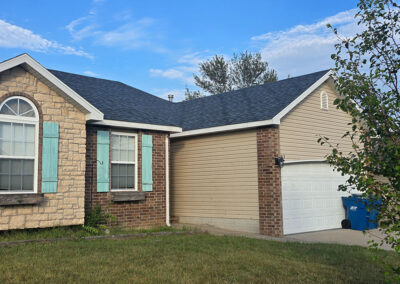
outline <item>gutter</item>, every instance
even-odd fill
[[[110,120],[104,119],[100,121],[95,121],[89,122],[89,124],[94,125],[107,126],[125,128],[139,129],[152,130],[169,132],[178,133],[182,132],[182,128],[180,127],[164,125],[159,125],[143,123],[129,122],[124,121]]]
[[[190,130],[171,134],[171,138],[177,138],[191,136],[202,135],[206,134],[215,133],[225,132],[239,130],[254,128],[263,126],[274,125],[278,125],[280,124],[280,120],[274,117],[273,119],[243,123],[220,126],[200,129],[194,130]]]

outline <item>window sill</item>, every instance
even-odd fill
[[[44,194],[3,194],[5,195],[0,195],[0,206],[4,206],[23,205],[33,205],[40,204],[44,199]]]
[[[115,202],[138,201],[145,200],[145,196],[146,198],[145,192],[133,191],[131,192],[113,192],[112,195],[112,201]]]

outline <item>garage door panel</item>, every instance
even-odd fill
[[[314,217],[322,216],[327,217],[331,216],[335,214],[340,215],[342,214],[337,213],[342,211],[343,207],[341,204],[335,204],[340,206],[332,206],[329,208],[326,207],[327,204],[319,204],[316,206],[306,206],[308,207],[301,206],[293,207],[284,203],[283,207],[284,206],[290,207],[291,209],[284,210],[286,214],[285,218],[299,218],[305,216],[305,217],[309,217],[316,216]],[[299,211],[297,210],[301,210],[301,216],[299,216]],[[316,213],[320,213],[317,216]]]
[[[344,217],[340,214],[341,215],[321,216],[317,217],[313,216],[303,216],[300,218],[286,219],[286,226],[289,228],[285,234],[289,234],[302,232],[307,231],[316,231],[321,230],[321,227],[331,226],[335,228],[337,227],[336,223]]]
[[[340,173],[333,171],[331,167],[325,163],[309,163],[307,164],[292,164],[286,165],[282,170],[282,199],[284,219],[284,234],[290,234],[311,231],[339,228],[341,221],[345,216],[345,212],[342,204],[341,197],[349,193],[338,191],[338,186],[346,181],[347,178],[340,175]]]

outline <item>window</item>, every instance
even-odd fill
[[[326,110],[328,110],[328,97],[327,93],[323,91],[323,93],[322,91],[320,96],[321,100],[321,109]]]
[[[22,97],[12,97],[4,101],[0,106],[0,193],[32,193],[37,191],[37,171],[38,125],[39,119],[37,111],[33,103]]]
[[[137,138],[136,134],[118,133],[112,133],[111,136],[111,190],[137,190]]]

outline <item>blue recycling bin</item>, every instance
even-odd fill
[[[349,197],[342,197],[343,204],[346,209],[346,217],[350,222],[351,229],[363,231],[369,229],[378,228],[377,216],[378,218],[378,211],[377,209],[380,204],[378,200],[374,199],[372,204],[368,199],[364,198],[359,195],[353,195]]]

